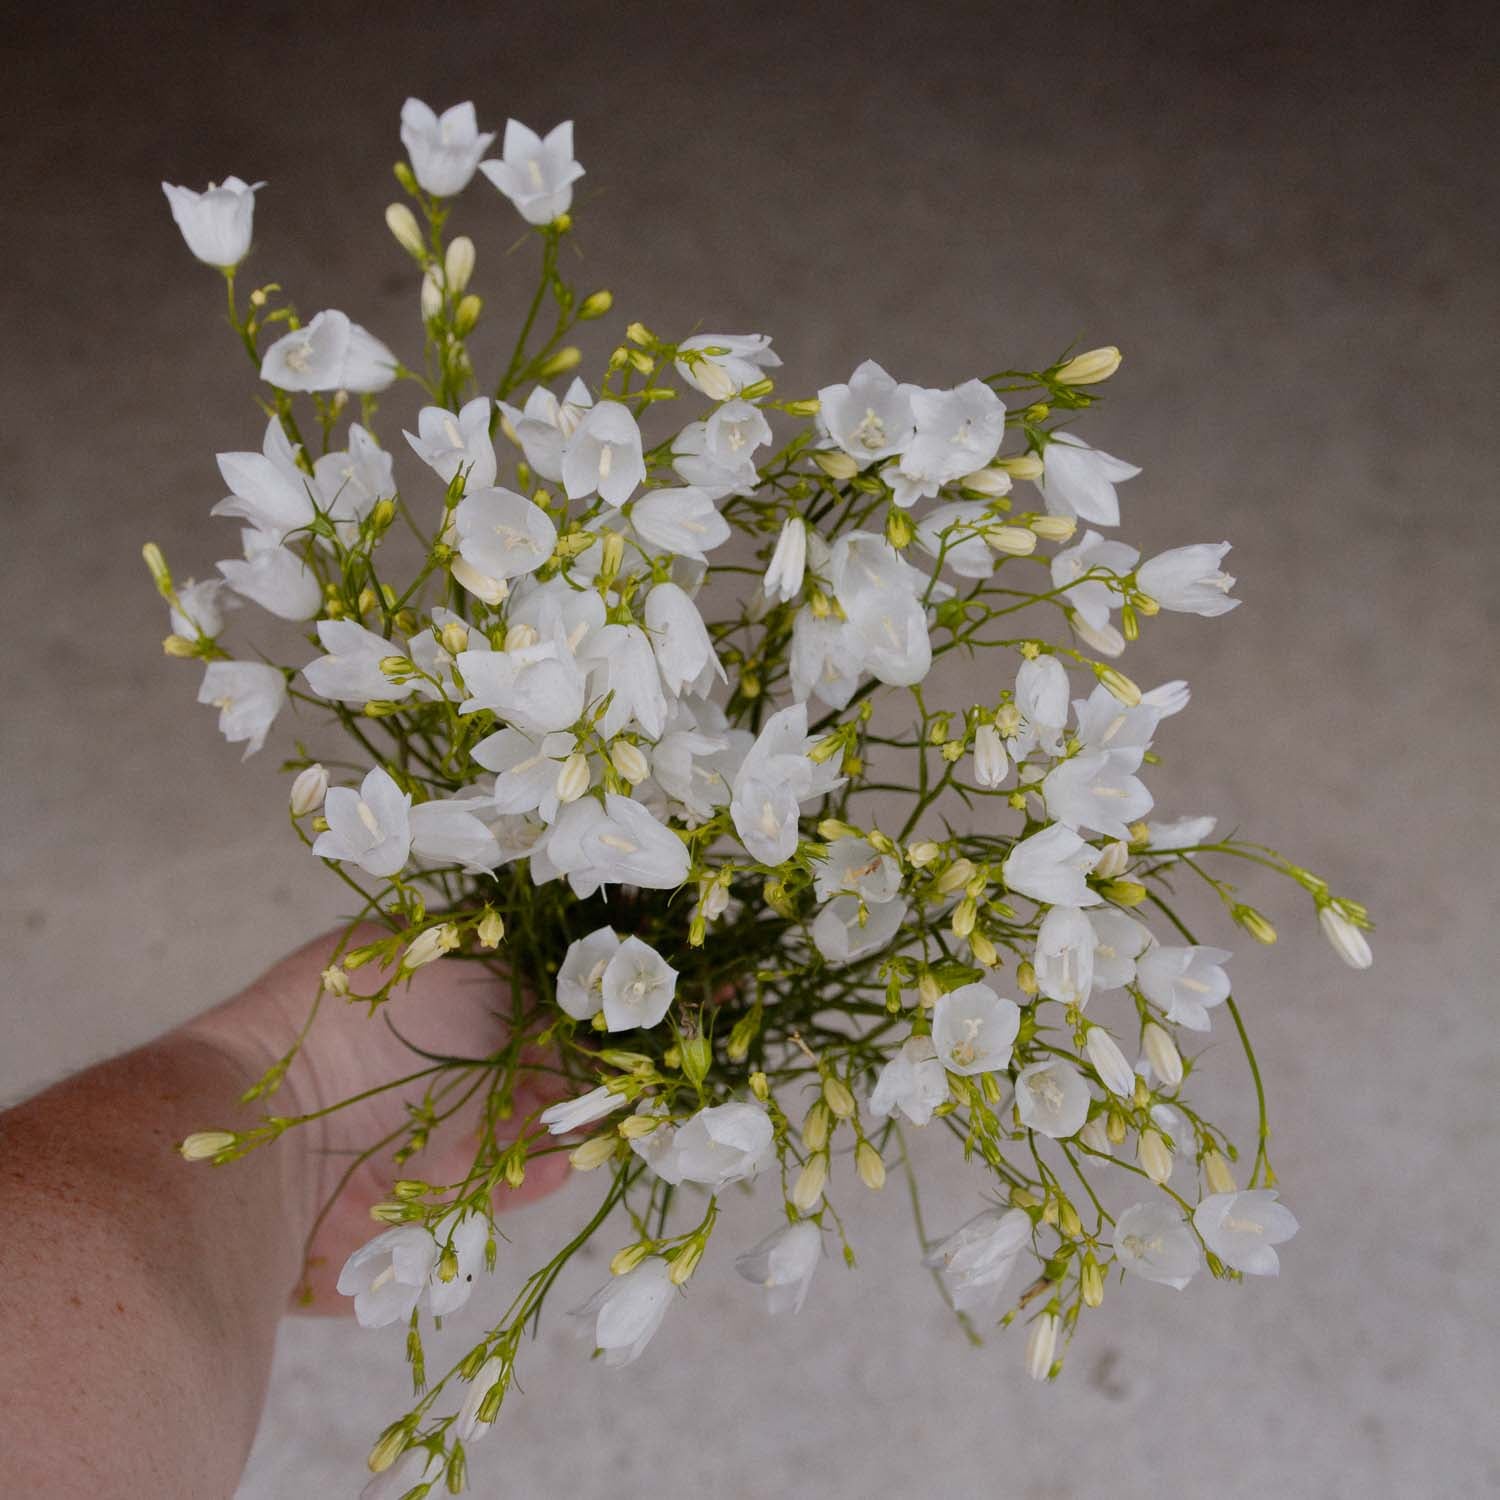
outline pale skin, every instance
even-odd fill
[[[381,1095],[297,1129],[241,1161],[219,1166],[183,1161],[176,1145],[194,1130],[252,1126],[263,1113],[310,1113],[426,1065],[368,1008],[326,998],[304,1050],[273,1100],[243,1109],[233,1101],[291,1046],[335,943],[330,936],[284,959],[241,994],[152,1044],[66,1080],[0,1117],[0,1494],[116,1500],[209,1500],[234,1493],[259,1420],[278,1320],[287,1310],[343,1311],[334,1283],[347,1254],[383,1228],[368,1215],[398,1174],[386,1150],[358,1168],[312,1236],[315,1219],[355,1155],[402,1124],[402,1100],[420,1097],[421,1084]],[[504,1040],[496,981],[477,965],[448,961],[421,968],[390,1005],[395,1026],[424,1050],[451,1056],[485,1057]],[[441,1183],[461,1174],[473,1147],[470,1128],[456,1117],[401,1172]],[[534,1160],[520,1190],[502,1189],[497,1212],[548,1192],[566,1172],[565,1157],[555,1154]],[[522,1084],[515,1105],[518,1120],[536,1107]]]

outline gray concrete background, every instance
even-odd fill
[[[256,439],[251,382],[219,320],[219,289],[178,243],[156,182],[263,176],[254,272],[286,281],[307,311],[334,299],[389,338],[410,332],[415,287],[381,224],[401,98],[476,99],[484,122],[578,120],[580,281],[614,288],[620,312],[671,330],[765,328],[787,361],[787,385],[811,391],[869,353],[911,380],[949,383],[995,362],[1042,362],[1068,341],[1120,343],[1129,361],[1087,432],[1147,470],[1126,492],[1126,537],[1147,547],[1229,537],[1246,607],[1221,622],[1161,620],[1133,662],[1137,676],[1187,675],[1196,701],[1168,730],[1156,786],[1164,812],[1211,810],[1298,855],[1378,914],[1377,968],[1358,977],[1338,965],[1287,893],[1249,881],[1285,934],[1274,952],[1235,945],[1237,986],[1268,1070],[1285,1192],[1305,1226],[1269,1285],[1113,1288],[1051,1390],[1024,1380],[1016,1337],[968,1350],[918,1277],[900,1191],[854,1206],[863,1270],[828,1265],[801,1320],[767,1327],[747,1290],[706,1269],[645,1359],[621,1376],[593,1366],[554,1317],[523,1368],[527,1391],[475,1459],[475,1493],[524,1497],[1000,1494],[1026,1500],[1157,1495],[1335,1497],[1494,1492],[1500,1485],[1495,1431],[1493,894],[1496,614],[1491,445],[1497,300],[1493,19],[1481,8],[1158,6],[809,6],[449,5],[383,12],[336,1],[169,14],[61,7],[9,34],[1,455],[5,500],[4,803],[0,1092],[12,1096],[163,1029],[227,993],[337,914],[338,891],[286,838],[272,752],[242,768],[193,699],[198,672],[159,658],[163,619],[136,557],[147,535],[200,576],[229,546],[212,454]],[[289,1322],[244,1500],[355,1493],[369,1436],[402,1401],[398,1339],[329,1323]],[[479,182],[459,213],[482,247],[477,283],[498,316],[528,290],[509,209]],[[583,1205],[579,1187],[516,1218],[516,1267],[556,1237]],[[970,1212],[976,1182],[935,1159],[934,1220]],[[559,1307],[591,1290],[598,1263],[568,1280]],[[1216,1060],[1245,1126],[1249,1094]]]

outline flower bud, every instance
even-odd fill
[[[601,317],[610,311],[613,305],[613,295],[609,290],[600,289],[587,296],[579,307],[578,315],[581,320],[592,320]]]
[[[1043,463],[1040,457],[1032,452],[1020,455],[1000,458],[996,461],[998,466],[1010,474],[1014,479],[1025,480],[1036,480],[1043,472]]]
[[[1244,904],[1237,904],[1232,911],[1233,919],[1258,942],[1268,946],[1276,944],[1277,938],[1276,930],[1269,920],[1254,907]]]
[[[626,1274],[640,1264],[651,1252],[651,1245],[647,1242],[637,1242],[618,1251],[611,1260],[609,1267],[611,1274],[617,1276]]]
[[[1082,1231],[1082,1224],[1076,1209],[1070,1201],[1062,1200],[1059,1205],[1058,1225],[1063,1234],[1070,1238],[1077,1238]]]
[[[977,963],[986,968],[994,968],[999,962],[998,950],[992,940],[983,932],[975,931],[968,938],[971,953]]]
[[[1211,1192],[1217,1194],[1237,1192],[1237,1185],[1234,1175],[1226,1158],[1216,1150],[1208,1150],[1201,1161],[1206,1182]]]
[[[438,926],[424,930],[407,948],[401,963],[402,970],[409,972],[437,959],[458,946],[459,936],[456,927],[451,923],[444,923]]]
[[[1183,1080],[1183,1066],[1180,1054],[1170,1034],[1156,1022],[1149,1022],[1144,1029],[1143,1048],[1153,1071],[1165,1086],[1176,1088]]]
[[[827,1144],[830,1128],[830,1112],[826,1104],[820,1100],[815,1102],[809,1109],[801,1127],[802,1139],[808,1150],[814,1152],[821,1151]]]
[[[557,351],[544,362],[538,372],[538,379],[544,381],[552,379],[576,369],[582,358],[582,351],[577,346],[567,346]]]
[[[148,542],[142,548],[143,559],[158,590],[165,597],[170,597],[173,585],[169,569],[159,544]]]
[[[476,926],[476,937],[481,946],[487,949],[494,949],[505,935],[505,925],[500,913],[487,905]]]
[[[1012,477],[1002,469],[987,467],[964,476],[960,481],[961,487],[974,493],[994,498],[1003,496],[1009,493],[1012,487]]]
[[[1324,904],[1319,911],[1319,920],[1323,933],[1337,955],[1349,966],[1358,970],[1369,969],[1374,959],[1367,940],[1357,926],[1332,904]]]
[[[661,1118],[653,1115],[638,1115],[630,1115],[618,1124],[617,1133],[623,1138],[629,1140],[639,1139],[653,1133],[661,1123]]]
[[[1113,346],[1105,346],[1085,352],[1070,359],[1056,371],[1055,378],[1060,384],[1076,386],[1098,383],[1108,379],[1118,370],[1122,359],[1121,351]]]
[[[767,1075],[762,1071],[758,1070],[750,1075],[749,1086],[753,1095],[764,1103],[768,1099],[770,1090]]]
[[[1128,845],[1119,840],[1115,840],[1104,846],[1092,872],[1094,876],[1103,879],[1112,879],[1123,874],[1128,864],[1129,854]]]
[[[1034,552],[1038,541],[1037,534],[1032,530],[1022,526],[1001,525],[986,528],[983,533],[986,544],[995,552],[1006,555],[1027,556]]]
[[[1117,1145],[1124,1142],[1127,1132],[1127,1125],[1124,1116],[1117,1111],[1111,1110],[1107,1118],[1106,1127],[1106,1136],[1111,1145]]]
[[[557,776],[556,785],[556,795],[562,804],[574,802],[588,790],[590,782],[590,768],[586,756],[576,751],[567,757]]]
[[[611,763],[622,778],[633,787],[648,779],[650,771],[649,762],[639,747],[630,741],[619,739],[613,743],[610,752]]]
[[[968,884],[976,872],[976,868],[972,862],[966,858],[960,858],[950,865],[937,882],[937,890],[943,894],[949,894]]]
[[[690,1279],[702,1257],[704,1245],[701,1239],[695,1238],[684,1244],[671,1261],[668,1276],[671,1283],[676,1286],[682,1286]]]
[[[867,1140],[862,1140],[856,1149],[855,1160],[857,1174],[864,1185],[872,1191],[878,1191],[884,1187],[886,1179],[886,1170],[882,1159],[876,1148]]]
[[[608,531],[604,536],[601,548],[601,560],[598,576],[607,583],[611,581],[617,576],[624,559],[624,537],[620,532]]]
[[[913,524],[904,510],[893,507],[888,512],[885,531],[887,541],[898,550],[904,549],[910,545],[915,535]]]
[[[1049,1378],[1054,1364],[1058,1329],[1058,1318],[1050,1313],[1044,1313],[1032,1323],[1025,1351],[1026,1372],[1035,1381],[1044,1381]]]
[[[163,652],[166,656],[181,659],[190,658],[197,654],[197,643],[183,636],[173,633],[164,638],[162,645]]]
[[[1174,1162],[1172,1153],[1161,1134],[1154,1129],[1148,1128],[1140,1134],[1137,1155],[1139,1164],[1151,1180],[1159,1185],[1165,1184],[1171,1178]]]
[[[819,1152],[811,1156],[802,1168],[794,1184],[791,1195],[791,1202],[801,1213],[806,1214],[814,1210],[821,1199],[828,1175],[828,1159],[826,1153]]]
[[[1095,671],[1098,681],[1119,701],[1127,707],[1136,707],[1141,701],[1142,695],[1139,687],[1129,678],[1115,668],[1096,664]]]
[[[1121,879],[1114,879],[1103,883],[1099,889],[1109,900],[1123,907],[1133,907],[1139,905],[1146,898],[1147,892],[1146,887],[1139,882]]]
[[[1085,1049],[1091,1064],[1107,1089],[1121,1098],[1129,1098],[1134,1094],[1135,1076],[1133,1069],[1116,1042],[1103,1027],[1096,1025],[1088,1027],[1085,1040]]]
[[[1027,995],[1035,995],[1040,990],[1034,966],[1030,960],[1024,960],[1018,965],[1016,979],[1018,988]]]
[[[855,459],[840,450],[823,450],[812,453],[812,458],[815,464],[829,477],[836,480],[848,480],[859,472],[859,466]]]
[[[735,394],[735,386],[732,378],[721,364],[712,359],[701,357],[691,362],[693,375],[702,391],[711,400],[721,402],[728,400]]]
[[[956,937],[965,938],[973,932],[977,916],[977,905],[973,898],[966,896],[954,909],[950,922],[951,930]]]
[[[614,1140],[608,1133],[590,1138],[569,1152],[569,1161],[577,1171],[591,1171],[604,1164],[614,1154],[615,1146]]]
[[[406,1447],[408,1435],[406,1423],[402,1421],[393,1424],[385,1430],[372,1449],[367,1460],[368,1467],[372,1473],[381,1473],[390,1468]]]
[[[921,840],[909,845],[906,852],[908,861],[914,868],[921,869],[934,862],[941,855],[941,846],[933,840]]]
[[[348,995],[350,987],[346,972],[341,966],[334,964],[324,969],[320,975],[320,983],[324,992],[337,997],[342,997]]]
[[[321,807],[329,785],[329,778],[326,770],[321,764],[315,763],[301,771],[294,780],[290,794],[290,806],[293,817],[301,817]]]
[[[403,249],[419,260],[425,259],[426,245],[419,223],[409,207],[398,202],[390,204],[385,211],[385,221],[390,232]]]
[[[1080,1287],[1083,1301],[1089,1308],[1098,1308],[1102,1303],[1104,1292],[1104,1281],[1102,1269],[1091,1253],[1085,1256],[1080,1272]]]
[[[920,1002],[923,1007],[930,1008],[936,1004],[942,993],[941,988],[936,978],[930,970],[924,970],[918,982],[918,993]]]
[[[824,1078],[822,1086],[823,1098],[833,1116],[838,1119],[848,1119],[854,1115],[856,1108],[854,1096],[846,1084],[841,1080],[830,1074]]]
[[[1076,518],[1071,516],[1060,516],[1042,515],[1031,518],[1029,524],[1033,532],[1041,539],[1053,542],[1067,542],[1075,535],[1077,528]]]
[[[1087,1122],[1080,1131],[1078,1138],[1082,1144],[1092,1151],[1107,1155],[1113,1154],[1103,1116],[1095,1116]]]
[[[221,1130],[211,1130],[191,1133],[178,1145],[179,1154],[187,1161],[209,1160],[236,1146],[239,1137],[234,1133]]]
[[[1009,760],[1001,736],[993,724],[981,724],[975,732],[973,753],[974,763],[974,777],[977,784],[987,789],[997,789],[1009,772]]]
[[[712,1062],[712,1050],[710,1042],[706,1037],[698,1036],[685,1041],[681,1045],[681,1067],[684,1074],[696,1085],[700,1084],[707,1075]]]
[[[472,332],[478,321],[482,311],[482,299],[471,292],[461,298],[455,310],[453,323],[454,331],[459,337],[465,337]]]
[[[655,336],[642,322],[636,321],[627,326],[626,337],[636,344],[645,347],[655,342]]]
[[[455,295],[463,294],[470,281],[476,264],[476,248],[471,238],[464,234],[454,238],[447,248],[444,263],[444,274],[448,291]]]

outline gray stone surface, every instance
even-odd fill
[[[811,390],[870,353],[907,378],[937,383],[1081,342],[1119,342],[1129,359],[1090,435],[1147,468],[1127,490],[1127,536],[1147,547],[1228,536],[1246,607],[1221,622],[1157,621],[1134,670],[1192,680],[1194,707],[1164,734],[1164,810],[1211,810],[1298,854],[1379,915],[1378,967],[1361,977],[1340,967],[1286,893],[1249,881],[1284,931],[1275,952],[1236,943],[1237,984],[1271,1081],[1278,1169],[1303,1226],[1277,1283],[1113,1288],[1051,1390],[1025,1381],[1014,1335],[969,1350],[917,1275],[901,1191],[852,1207],[863,1269],[828,1264],[800,1321],[768,1328],[747,1289],[707,1267],[646,1358],[622,1376],[592,1365],[554,1316],[523,1367],[527,1391],[474,1462],[477,1495],[718,1497],[902,1495],[1324,1497],[1492,1492],[1500,1483],[1495,1435],[1493,894],[1496,635],[1490,444],[1497,303],[1491,63],[1480,8],[1158,6],[1048,7],[453,5],[389,14],[338,2],[198,15],[56,8],[11,33],[0,451],[5,481],[4,821],[0,1091],[13,1095],[162,1030],[222,996],[338,913],[338,890],[286,837],[272,753],[241,767],[193,700],[197,672],[158,656],[163,620],[136,557],[147,535],[200,575],[228,546],[212,454],[254,441],[253,384],[219,321],[219,288],[179,245],[155,183],[264,176],[255,274],[284,280],[308,310],[332,299],[393,338],[410,329],[415,287],[381,224],[401,98],[476,99],[486,122],[578,120],[580,281],[613,286],[620,311],[665,329],[762,327],[776,334],[791,386]],[[271,1401],[241,1500],[299,1500],[357,1492],[366,1443],[403,1395],[398,1339],[324,1322],[287,1322]],[[479,183],[459,211],[482,245],[477,283],[499,318],[525,294],[529,272],[508,209]],[[502,1280],[571,1224],[593,1188],[581,1184],[518,1217]],[[970,1212],[976,1182],[927,1143],[935,1223]],[[1224,1045],[1211,1063],[1247,1127],[1249,1098]],[[561,1304],[587,1294],[597,1264],[568,1277]],[[755,1238],[765,1204],[732,1231]]]

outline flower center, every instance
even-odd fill
[[[374,812],[364,800],[360,800],[357,804],[357,814],[361,823],[373,839],[383,837],[381,826]]]
[[[864,416],[852,433],[852,437],[865,449],[873,451],[886,445],[888,440],[886,428],[882,419],[873,408],[867,408]]]

